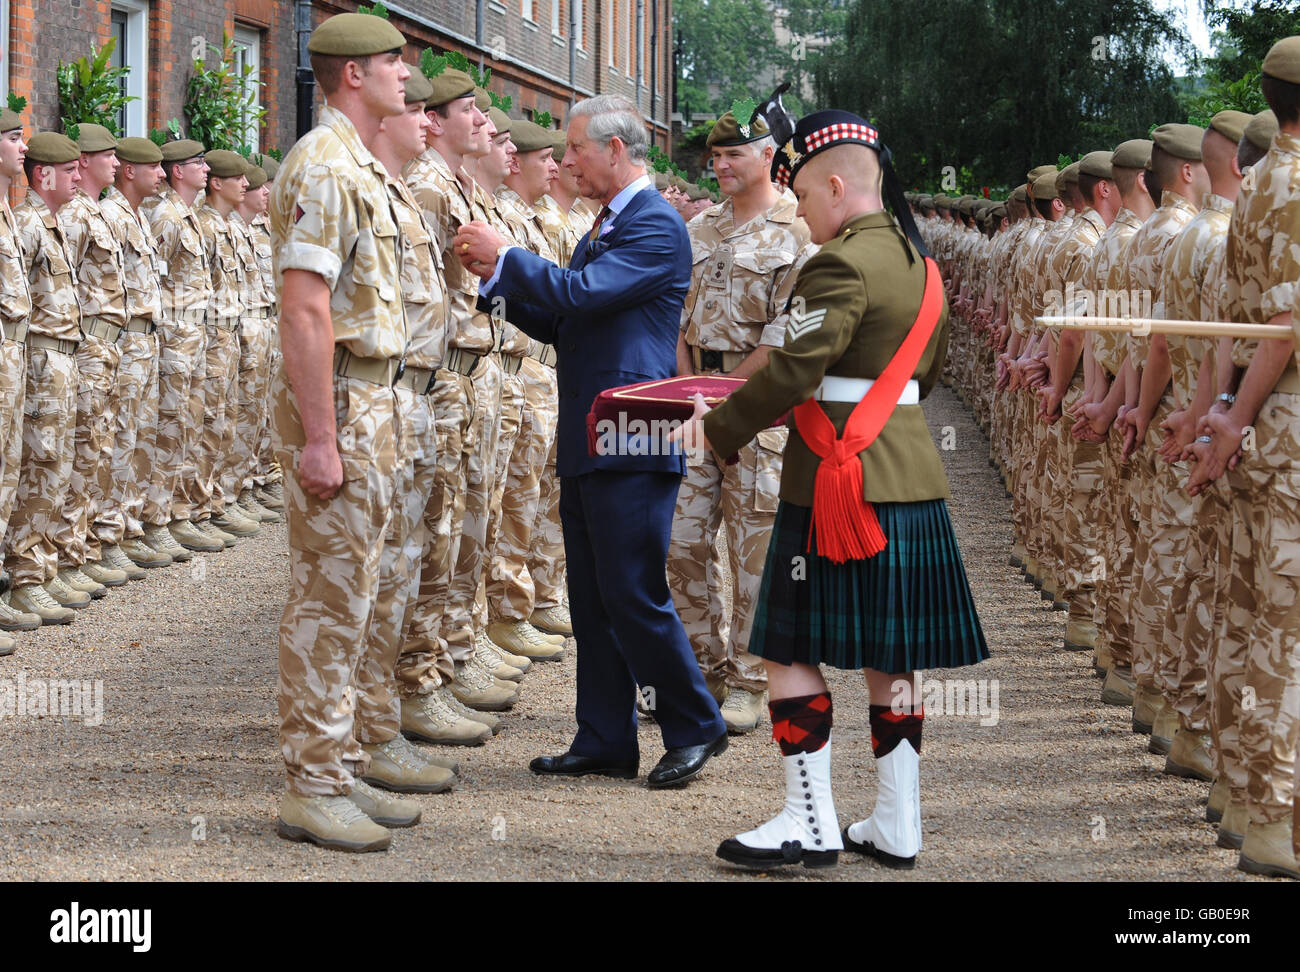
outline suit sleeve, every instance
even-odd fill
[[[508,307],[518,300],[548,309],[560,316],[606,312],[612,313],[642,305],[650,298],[677,284],[680,249],[690,247],[683,226],[673,227],[655,213],[631,218],[627,226],[616,228],[618,241],[578,270],[564,268],[522,249],[510,251],[494,294],[505,297],[508,305],[506,316],[514,322],[514,311]],[[524,327],[532,336],[546,339]]]
[[[837,253],[822,251],[807,261],[797,278],[791,303],[790,320],[783,347],[772,349],[767,364],[753,375],[727,401],[704,416],[704,430],[714,448],[721,455],[732,455],[781,415],[812,396],[829,368],[844,354],[867,309],[867,289],[857,270]]]

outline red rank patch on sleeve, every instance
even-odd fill
[[[295,224],[301,220],[305,214],[305,212],[301,206],[302,205],[297,205],[295,209],[295,213],[294,220]]]

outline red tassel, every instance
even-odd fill
[[[817,540],[817,553],[837,564],[872,557],[882,551],[887,543],[872,504],[863,499],[862,466],[857,454],[847,452],[845,440],[839,439],[833,444],[831,454],[820,463],[814,482],[814,498],[809,535],[809,553],[815,531]]]

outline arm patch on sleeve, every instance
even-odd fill
[[[827,312],[827,308],[819,308],[802,312],[796,309],[791,309],[786,334],[787,342],[794,341],[807,334],[815,332],[821,327]]]

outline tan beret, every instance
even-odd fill
[[[567,136],[565,131],[561,129],[550,133],[552,140],[553,153],[556,161],[561,162],[567,149]]]
[[[706,141],[707,146],[719,145],[723,146],[747,144],[770,135],[770,130],[761,115],[754,118],[753,122],[741,123],[732,112],[728,111],[721,116],[714,125]]]
[[[1202,161],[1201,146],[1205,130],[1196,125],[1171,123],[1158,126],[1152,133],[1152,139],[1155,145],[1168,154],[1180,159],[1191,161]]]
[[[260,155],[258,163],[261,169],[266,173],[268,181],[273,181],[278,173],[280,163],[273,157],[269,155]]]
[[[210,176],[221,178],[236,178],[246,173],[247,163],[244,157],[235,152],[226,150],[214,150],[206,154],[205,159],[210,169]]]
[[[8,132],[17,129],[23,128],[23,122],[21,116],[16,112],[8,108],[4,108],[0,113],[0,133]]]
[[[491,106],[487,111],[488,117],[498,134],[509,133],[512,129],[514,122],[505,112],[495,106]]]
[[[407,63],[406,67],[410,70],[410,77],[404,82],[405,96],[405,104],[409,105],[421,102],[427,102],[433,93],[433,87],[418,66]]]
[[[1113,179],[1112,161],[1112,151],[1095,151],[1087,154],[1079,162],[1079,174],[1106,179]]]
[[[1142,169],[1149,166],[1153,141],[1145,139],[1132,139],[1121,143],[1117,146],[1112,155],[1112,167]]]
[[[1036,201],[1044,201],[1059,198],[1059,193],[1056,182],[1056,172],[1052,171],[1044,174],[1033,182],[1033,196]]]
[[[330,56],[361,57],[402,49],[406,42],[404,36],[386,19],[365,14],[343,13],[328,18],[313,31],[308,42],[308,52]]]
[[[162,151],[156,144],[147,138],[128,137],[119,140],[116,149],[117,156],[121,162],[136,164],[149,164],[160,163],[163,159]]]
[[[1260,151],[1268,151],[1274,136],[1279,132],[1279,126],[1274,110],[1268,109],[1253,116],[1244,131],[1243,136]]]
[[[163,161],[168,162],[176,162],[191,159],[204,154],[206,150],[202,143],[192,139],[183,139],[165,142],[161,149]]]
[[[93,153],[115,149],[117,145],[117,139],[106,127],[93,123],[78,123],[79,134],[76,141],[82,153]]]
[[[492,106],[492,101],[490,96],[486,90],[481,87],[476,85],[474,88],[475,107],[483,112],[487,112]]]
[[[1080,162],[1073,162],[1058,172],[1056,178],[1057,182],[1058,192],[1062,190],[1068,185],[1077,185],[1079,180],[1080,168]]]
[[[1021,204],[1027,204],[1028,201],[1027,186],[1022,184],[1012,191],[1009,197],[1010,200]]]
[[[1239,142],[1245,133],[1245,129],[1252,117],[1250,113],[1229,109],[1225,109],[1215,114],[1210,123],[1210,128],[1235,143]]]
[[[53,132],[42,132],[32,136],[28,144],[27,159],[37,163],[54,165],[79,160],[81,153],[79,146],[64,134]]]
[[[427,102],[427,107],[437,107],[458,99],[475,95],[475,86],[473,80],[465,72],[452,68],[447,68],[428,80],[434,89]]]
[[[661,191],[667,189],[670,185],[667,174],[663,172],[655,172],[653,178],[655,188]]]
[[[1027,174],[1027,183],[1032,184],[1043,175],[1050,172],[1054,174],[1057,170],[1057,166],[1050,164],[1045,164],[1034,167]]]
[[[247,189],[255,189],[260,187],[266,183],[268,179],[265,171],[259,166],[249,162],[244,173],[248,181]]]
[[[512,120],[511,139],[514,143],[519,153],[527,153],[552,148],[551,132],[537,124],[527,120]]]
[[[1263,73],[1279,80],[1300,85],[1300,36],[1290,36],[1278,41],[1271,47],[1262,64]]]

